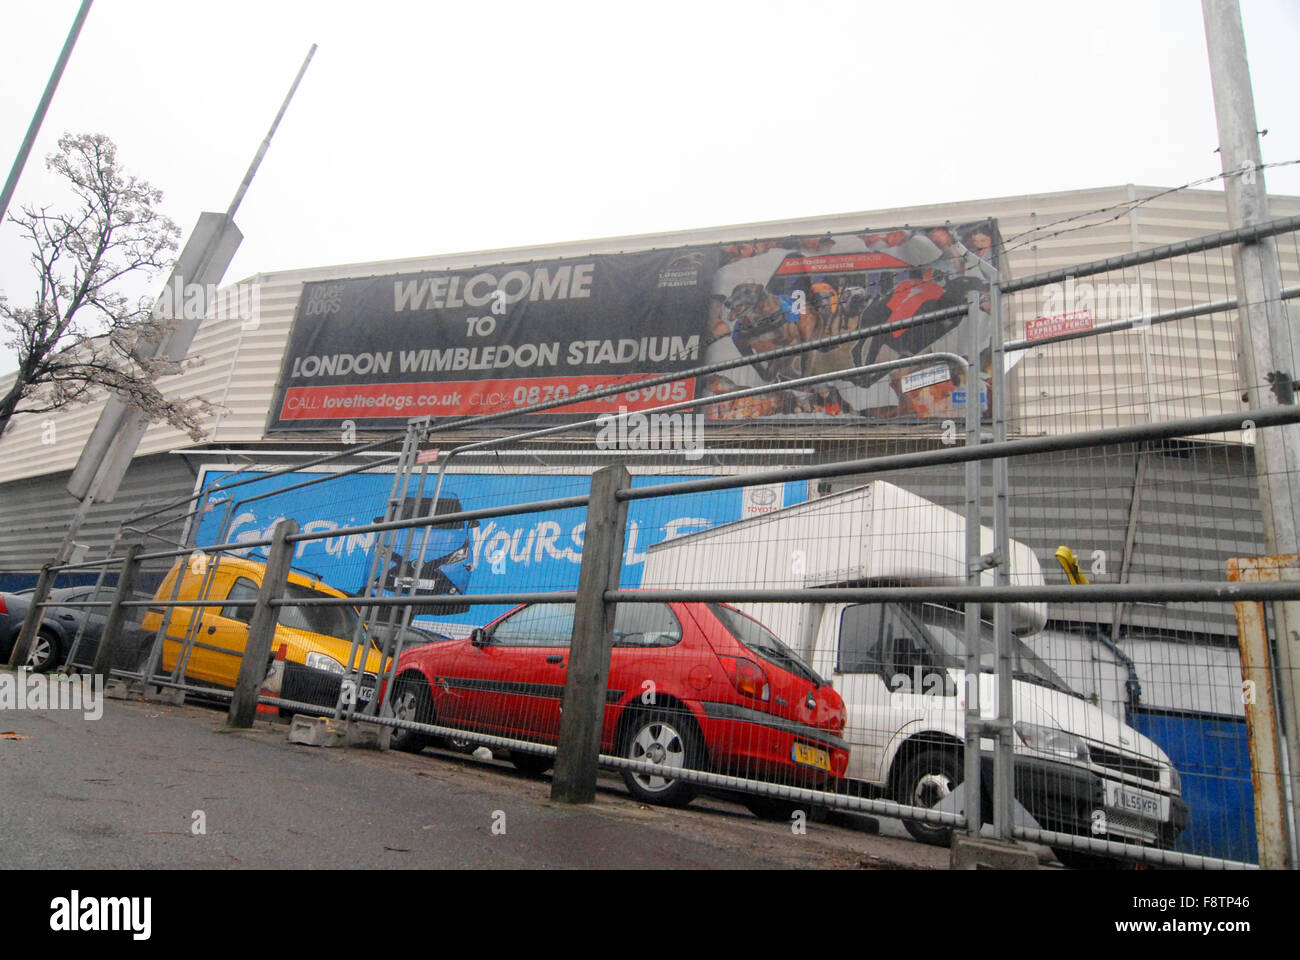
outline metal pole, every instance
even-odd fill
[[[978,837],[981,831],[981,724],[980,685],[981,603],[972,602],[965,605],[966,650],[965,667],[965,696],[964,803],[968,836]],[[980,314],[980,293],[973,291],[968,295],[969,352],[966,371],[965,441],[967,446],[975,447],[981,442],[982,408],[979,397],[980,387],[979,360],[982,350]],[[983,566],[981,562],[981,462],[974,459],[965,465],[966,512],[966,541],[967,585],[977,588]]]
[[[75,658],[80,649],[85,634],[90,622],[89,611],[86,616],[82,617],[72,641],[64,657],[64,666],[66,670],[71,671],[73,667]],[[106,562],[99,570],[93,590],[90,597],[91,601],[99,601],[99,596],[107,573],[108,565]],[[106,554],[106,561],[111,558],[120,543],[122,534],[122,524],[119,528]]]
[[[228,208],[227,217],[233,218],[267,151],[280,122],[317,48],[314,42],[310,48],[264,139],[258,149]]]
[[[395,608],[390,609],[389,623],[394,628],[388,665],[377,686],[386,690],[395,674],[396,666],[404,648],[405,636],[413,615],[414,598],[418,590],[424,566],[429,538],[433,529],[432,525],[423,528],[418,555],[409,573],[408,587],[397,589],[395,593],[412,599],[412,605],[403,606],[400,611]],[[436,517],[443,475],[440,470],[429,510],[430,519]],[[428,462],[422,465],[416,503],[421,502],[428,475]],[[381,699],[377,692],[363,712],[368,715],[378,715]],[[404,563],[404,567],[410,563],[409,558]]]
[[[418,457],[420,430],[416,423],[408,423],[403,439],[397,467],[385,509],[384,523],[392,522],[401,515],[401,503],[405,497],[410,472]],[[396,536],[394,531],[384,531],[375,538],[366,577],[359,592],[359,598],[365,599],[381,596],[391,554],[391,545]],[[354,661],[364,633],[368,637],[368,629],[375,624],[383,611],[379,606],[358,604],[358,622],[354,629],[348,662]],[[336,718],[342,718],[344,705],[344,692],[341,684],[334,712]],[[378,685],[373,699],[378,700],[380,693]],[[348,705],[349,718],[353,712],[352,705]]]
[[[806,479],[864,475],[969,461],[974,459],[989,460],[1079,449],[1110,446],[1242,429],[1242,413],[1231,413],[1063,434],[1050,434],[984,444],[974,450],[955,445],[912,452],[802,466],[791,466],[734,476],[730,475],[627,489],[617,494],[620,500],[654,499],[684,494]],[[1284,424],[1300,423],[1300,407],[1289,405],[1253,411],[1249,415],[1258,429]],[[455,519],[491,516],[492,512],[485,509],[453,515]],[[337,530],[310,536],[317,538],[339,535]],[[365,527],[347,528],[346,533],[365,532]],[[563,505],[562,500],[551,501],[557,508]],[[995,381],[1000,379],[995,369]]]
[[[1014,795],[1014,737],[1013,730],[1014,666],[1011,653],[1010,616],[1005,604],[995,605],[994,622],[997,650],[997,727],[994,798],[996,831],[1001,840],[1012,841]],[[1005,443],[1007,439],[1005,357],[1003,338],[1000,286],[995,282],[990,289],[992,324],[992,379],[991,383],[994,443]],[[994,586],[1008,586],[1010,569],[1010,540],[1008,526],[1009,477],[1007,458],[1000,458],[993,461],[994,509]]]
[[[1270,220],[1246,48],[1239,6],[1235,0],[1202,0],[1222,161],[1230,227],[1251,227]],[[1233,248],[1241,335],[1239,361],[1243,384],[1251,410],[1269,403],[1293,405],[1300,366],[1294,329],[1281,298],[1281,284],[1275,240],[1265,238]],[[1300,427],[1285,426],[1257,433],[1254,449],[1264,531],[1270,556],[1300,554]],[[1300,821],[1300,723],[1297,716],[1300,694],[1300,603],[1285,603],[1275,607],[1278,656],[1278,695],[1281,702],[1291,791],[1292,824]]]
[[[0,196],[0,222],[2,222],[15,189],[66,65],[91,6],[92,0],[83,0],[38,105]]]

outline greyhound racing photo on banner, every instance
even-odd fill
[[[990,355],[989,282],[997,275],[999,236],[995,220],[968,223],[765,240],[307,283],[300,296],[268,423],[268,431],[336,430],[346,420],[361,428],[398,428],[413,416],[452,420],[572,397],[574,403],[524,419],[556,423],[642,409],[940,351],[967,354],[969,337],[964,316],[880,333],[802,354],[764,359],[772,351],[860,329],[893,325],[964,303],[971,290],[981,294],[982,318],[979,403],[987,414]],[[934,364],[864,373],[703,406],[707,420],[816,420],[830,417],[882,422],[945,419],[963,415],[967,388],[964,371],[940,360]],[[637,382],[714,362],[750,360],[720,373],[640,389]],[[608,387],[625,388],[609,397],[581,400],[583,396]]]

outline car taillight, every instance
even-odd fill
[[[737,691],[743,695],[768,702],[770,695],[770,689],[765,674],[757,664],[745,658],[722,657],[721,660],[731,682]]]
[[[8,614],[7,607],[2,596],[0,596],[0,614]]]

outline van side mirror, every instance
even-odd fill
[[[489,637],[486,631],[482,628],[474,628],[471,632],[470,639],[473,646],[478,647],[484,647],[489,641]]]
[[[475,518],[470,520],[468,524],[470,528],[477,528],[481,525],[479,519]]]

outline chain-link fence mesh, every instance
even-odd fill
[[[989,293],[983,277],[967,309],[944,302],[941,330],[913,336],[916,356],[886,370],[859,369],[896,360],[891,338],[871,333],[868,306],[929,275],[841,283],[808,337],[848,336],[824,348],[800,342],[751,347],[772,382],[730,399],[745,383],[705,372],[696,407],[630,411],[612,394],[608,417],[543,435],[470,419],[448,440],[430,424],[306,465],[205,466],[194,501],[176,508],[168,549],[146,554],[110,666],[192,693],[227,699],[235,688],[277,521],[297,522],[266,667],[269,710],[376,717],[401,749],[486,747],[534,774],[553,765],[575,646],[609,644],[598,751],[638,801],[680,806],[702,790],[740,799],[759,816],[783,818],[821,805],[903,817],[915,838],[942,843],[971,828],[965,783],[976,773],[982,790],[978,821],[1047,845],[1075,864],[1095,854],[1195,865],[1259,862],[1256,809],[1262,791],[1277,792],[1283,773],[1252,741],[1246,714],[1261,695],[1243,661],[1242,611],[1211,587],[1171,600],[1165,585],[1223,583],[1231,559],[1266,553],[1252,446],[1267,424],[1242,412],[1230,247]],[[631,476],[613,590],[678,592],[610,601],[610,637],[575,634],[593,471],[622,462]],[[95,585],[52,594],[45,613],[78,608],[80,641],[54,653],[89,666],[116,586],[115,570]],[[956,456],[965,444],[1010,439],[1003,467]],[[1277,239],[1285,289],[1300,283],[1296,234]],[[1213,430],[1155,429],[1174,420],[1221,415]],[[996,590],[1055,587],[1050,596],[996,597]],[[1098,603],[1087,585],[1137,587]],[[894,398],[889,417],[863,400],[871,391]],[[1010,824],[998,809],[1008,783],[1013,795]],[[993,759],[997,739],[1012,762],[1005,774]],[[963,422],[978,379],[979,417]],[[710,480],[660,497],[654,488]],[[899,328],[925,329],[923,308]],[[844,412],[874,410],[869,426]],[[655,402],[678,400],[669,381]],[[1076,444],[1067,434],[1106,431]]]

